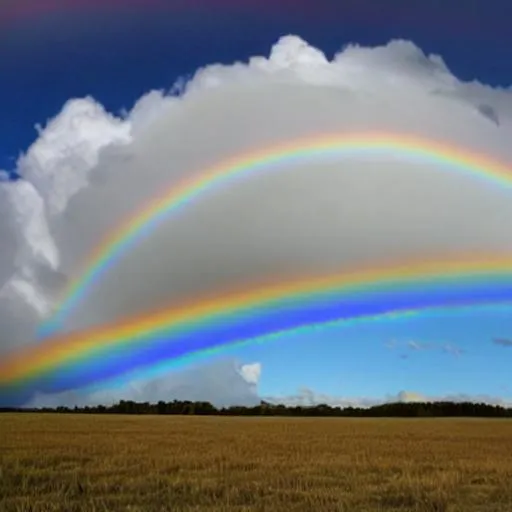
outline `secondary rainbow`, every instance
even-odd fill
[[[12,354],[0,362],[0,390],[12,389],[37,381],[37,389],[50,385],[53,392],[71,389],[125,373],[140,365],[150,367],[163,361],[198,354],[280,332],[306,326],[422,311],[432,308],[447,308],[476,305],[512,303],[512,257],[433,262],[369,269],[279,283],[231,293],[177,306],[169,306],[158,311],[88,330],[56,337]]]
[[[57,331],[68,314],[77,306],[97,280],[135,244],[140,241],[174,213],[215,187],[227,184],[235,177],[247,176],[259,171],[273,169],[296,162],[302,162],[324,158],[336,158],[369,154],[398,157],[408,160],[417,160],[447,167],[452,171],[479,178],[503,188],[512,186],[512,172],[509,167],[484,155],[443,143],[406,134],[366,132],[347,134],[328,134],[301,139],[254,151],[226,160],[197,174],[177,185],[169,187],[159,196],[152,199],[103,240],[88,257],[77,278],[64,293],[62,302],[53,315],[40,329],[41,338],[50,336]]]

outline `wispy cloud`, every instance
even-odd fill
[[[400,348],[400,349],[408,351],[417,352],[431,350],[440,351],[457,357],[460,356],[466,352],[465,350],[451,343],[445,343],[427,342],[415,340],[400,341],[392,340],[385,343],[385,347],[391,350]],[[402,352],[400,356],[403,359],[407,359],[408,355]]]
[[[453,355],[457,357],[460,356],[466,352],[465,350],[452,344],[445,344],[442,348],[442,349],[445,353]]]
[[[432,348],[432,344],[430,343],[415,341],[407,341],[406,346],[410,349],[416,351],[427,350],[430,348]]]
[[[504,338],[495,338],[491,341],[495,344],[504,347],[512,347],[512,339]]]

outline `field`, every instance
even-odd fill
[[[434,512],[467,512],[512,511],[512,421],[473,419],[342,419],[143,416],[116,416],[0,414],[0,510],[4,512],[77,511],[253,511],[377,511],[384,510]]]

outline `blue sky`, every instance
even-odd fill
[[[471,395],[486,394],[490,396],[508,394],[505,388],[510,381],[510,360],[507,356],[507,349],[492,343],[492,333],[509,331],[511,309],[499,311],[474,311],[469,319],[467,314],[435,315],[349,326],[328,328],[312,340],[308,334],[284,336],[272,349],[267,345],[260,345],[244,350],[246,358],[264,361],[265,376],[262,380],[261,391],[264,395],[280,394],[287,395],[303,385],[305,377],[314,384],[315,389],[324,393],[334,395],[342,390],[344,394],[351,396],[381,396],[383,389],[392,394],[394,390],[418,390],[430,396],[464,393]],[[284,358],[287,362],[287,380],[283,381],[281,368]],[[458,348],[461,354],[449,349]]]
[[[268,52],[268,48],[281,36],[290,33],[299,35],[331,56],[346,44],[353,42],[371,46],[385,43],[392,38],[411,39],[425,51],[440,54],[459,78],[476,79],[495,85],[509,86],[512,81],[512,66],[508,52],[512,38],[507,22],[512,14],[512,5],[506,0],[474,1],[463,10],[441,1],[430,2],[411,8],[408,2],[350,1],[341,7],[336,0],[302,0],[292,9],[286,1],[281,8],[259,8],[249,1],[247,7],[238,9],[213,2],[202,2],[199,9],[172,7],[176,2],[169,0],[167,9],[136,8],[124,9],[71,8],[30,15],[26,14],[10,19],[2,28],[0,51],[0,76],[5,77],[0,85],[0,149],[0,168],[13,168],[12,160],[35,139],[34,125],[56,115],[66,100],[90,94],[113,112],[129,107],[149,89],[169,88],[177,77],[193,73],[198,67],[217,62],[228,63]],[[20,4],[34,5],[34,0],[21,0]]]
[[[331,58],[349,42],[371,47],[385,44],[392,38],[411,40],[425,52],[440,54],[453,74],[462,81],[476,80],[494,87],[509,87],[512,83],[512,62],[509,57],[512,38],[508,23],[512,15],[512,3],[505,1],[473,2],[460,9],[439,0],[412,11],[409,2],[349,2],[340,7],[340,1],[298,1],[293,9],[289,3],[264,9],[249,1],[245,8],[235,8],[228,2],[208,2],[195,9],[169,4],[164,8],[75,8],[12,16],[3,24],[0,8],[0,169],[15,172],[17,157],[38,137],[33,126],[57,115],[67,100],[90,95],[110,112],[117,113],[132,106],[143,94],[153,89],[169,89],[179,77],[190,77],[198,68],[215,63],[229,64],[256,55],[268,55],[270,48],[282,35],[297,34]],[[511,311],[475,311],[469,315],[437,316],[327,329],[319,335],[291,334],[283,337],[279,342],[228,350],[222,357],[233,356],[242,361],[261,363],[262,372],[258,390],[261,396],[292,396],[303,386],[333,397],[382,397],[406,390],[437,397],[460,394],[512,398],[509,367],[512,348],[493,343],[493,337],[512,338]]]

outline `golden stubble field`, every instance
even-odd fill
[[[187,417],[167,416],[116,416],[5,414],[0,416],[0,510],[5,512],[80,511],[264,511],[433,511],[467,512],[512,511],[512,421],[473,419],[387,419]]]

